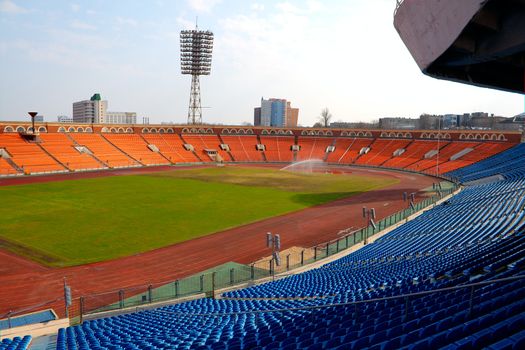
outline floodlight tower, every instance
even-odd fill
[[[185,30],[181,31],[180,36],[181,64],[181,71],[183,75],[191,75],[192,77],[189,106],[188,115],[188,124],[202,124],[202,112],[200,92],[200,86],[199,75],[209,75],[211,70],[212,53],[214,36],[212,32],[199,30],[197,26],[194,30]]]

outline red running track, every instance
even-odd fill
[[[74,297],[104,292],[115,291],[121,288],[158,283],[182,278],[230,261],[247,264],[271,254],[262,241],[265,232],[278,232],[281,236],[283,249],[295,246],[310,247],[338,237],[336,232],[349,227],[363,227],[362,206],[374,207],[379,220],[405,208],[407,204],[402,201],[402,192],[417,192],[419,199],[423,197],[422,190],[431,186],[436,179],[423,175],[382,170],[345,167],[338,167],[336,172],[350,172],[357,175],[393,177],[399,179],[398,183],[382,189],[368,192],[303,210],[275,217],[159,249],[119,259],[66,268],[48,268],[0,249],[0,317],[11,310],[54,308],[57,313],[63,315],[63,302],[51,302],[63,296],[63,278],[67,276],[67,282],[71,285]],[[174,167],[162,167],[75,174],[18,178],[1,181],[1,185],[8,185],[32,182],[57,181],[67,179],[130,174],[148,171],[163,171]],[[226,246],[224,242],[235,242]]]

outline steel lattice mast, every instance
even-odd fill
[[[202,31],[197,29],[193,30],[183,30],[180,34],[181,60],[181,73],[187,75],[192,75],[190,97],[188,115],[188,124],[202,124],[202,112],[200,92],[200,86],[199,75],[209,75],[211,70],[212,53],[214,37],[212,31]]]

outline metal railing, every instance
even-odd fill
[[[459,285],[405,294],[348,302],[317,305],[312,305],[297,307],[276,309],[256,310],[252,310],[233,312],[213,313],[202,313],[180,312],[161,310],[155,310],[152,312],[158,312],[180,316],[198,316],[221,317],[248,314],[273,313],[282,313],[292,311],[314,310],[339,307],[351,306],[384,301],[402,299],[409,300],[428,295],[464,289],[470,289],[469,306],[471,313],[474,306],[473,301],[476,288],[492,284],[510,282],[525,279],[525,275],[514,276]],[[138,306],[134,312],[146,311],[148,309],[142,309]],[[250,298],[240,299],[241,300],[251,300]]]

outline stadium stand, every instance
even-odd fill
[[[32,338],[31,336],[24,336],[23,338],[19,337],[15,337],[12,339],[4,338],[0,343],[0,350],[24,350],[28,349],[31,342]]]
[[[169,161],[158,153],[151,150],[146,142],[140,135],[134,134],[105,134],[104,137],[115,146],[119,148],[124,153],[136,160],[145,165],[164,165],[169,164]]]
[[[525,174],[524,168],[525,158],[525,144],[519,144],[510,149],[484,160],[463,168],[447,173],[446,175],[452,178],[456,178],[463,182],[473,181],[494,176],[500,176],[507,179],[515,179],[519,178]]]
[[[369,146],[371,150],[367,153],[360,156],[356,159],[355,164],[374,165],[378,166],[385,162],[393,157],[393,152],[399,149],[402,149],[410,143],[410,140],[379,139],[377,139]]]
[[[409,169],[417,171],[429,171],[435,174],[436,170],[436,162],[440,166],[449,161],[451,157],[470,148],[474,149],[475,147],[479,145],[479,142],[473,142],[458,141],[454,142],[449,142],[446,146],[440,148],[439,156],[438,160],[436,155],[432,156],[431,158],[422,160],[407,167]],[[442,173],[444,171],[439,171]]]
[[[230,161],[232,160],[229,154],[225,151],[221,150],[220,146],[221,142],[217,135],[201,135],[183,134],[182,137],[186,143],[190,144],[194,147],[195,151],[200,158],[204,161],[208,162],[215,161],[209,156],[207,151],[213,151],[217,152],[224,161]]]
[[[101,134],[82,134],[70,134],[70,136],[78,145],[87,147],[95,156],[110,167],[114,168],[121,167],[139,166],[140,164],[123,153],[105,139],[103,138]]]
[[[472,152],[468,153],[456,160],[451,160],[441,166],[441,172],[447,172],[469,165],[477,162],[498,153],[504,151],[513,146],[512,144],[502,143],[487,142],[483,143],[479,143]]]
[[[40,135],[42,142],[39,144],[49,153],[63,164],[70,170],[97,169],[105,167],[90,155],[86,153],[80,153],[75,147],[74,143],[69,139],[67,135],[63,133],[44,133]]]
[[[200,160],[190,151],[184,149],[182,141],[178,135],[170,134],[144,134],[143,137],[148,144],[154,145],[159,149],[161,153],[173,163],[186,163],[197,162]]]
[[[349,147],[355,142],[355,138],[336,138],[335,140],[333,152],[329,152],[327,156],[326,161],[329,163],[338,163]]]
[[[220,135],[223,142],[229,146],[231,153],[235,161],[242,162],[260,162],[264,160],[262,156],[262,152],[256,150],[256,145],[258,144],[257,137],[253,135],[239,136],[230,136]]]
[[[515,145],[517,141],[505,141],[473,140],[473,133],[467,140],[433,140],[413,138],[375,138],[371,135],[354,137],[314,136],[252,135],[230,135],[204,133],[180,134],[174,132],[152,133],[143,130],[142,133],[103,133],[49,132],[40,134],[35,142],[26,141],[21,135],[10,133],[0,133],[0,149],[5,149],[11,159],[0,160],[0,175],[27,174],[58,171],[128,167],[136,167],[144,165],[162,165],[184,163],[221,161],[226,162],[288,162],[312,159],[320,159],[332,164],[350,164],[396,168],[429,173],[446,173],[469,165],[504,151]],[[265,150],[256,150],[259,143],[265,145]],[[328,146],[334,146],[333,152],[326,152]],[[297,143],[299,150],[295,151],[291,147]],[[222,149],[221,144],[226,144],[229,148]],[[498,135],[492,135],[490,140],[495,140]],[[187,150],[185,144],[193,146]],[[438,144],[440,150],[437,156]]]
[[[343,164],[349,164],[354,163],[359,156],[362,149],[370,146],[374,139],[364,139],[356,138],[348,147],[344,152],[337,162]],[[336,151],[339,146],[339,138],[336,144]]]
[[[298,145],[300,146],[300,150],[297,153],[297,161],[307,160],[312,159],[317,159],[324,160],[326,156],[326,151],[327,147],[333,144],[334,140],[332,137],[298,137]]]
[[[36,144],[25,140],[19,134],[0,134],[0,148],[3,148],[7,150],[11,156],[11,160],[27,174],[32,174],[46,172],[61,172],[66,170],[63,166],[59,164]]]
[[[274,162],[290,162],[294,160],[294,155],[291,146],[295,144],[294,137],[288,136],[260,136],[261,143],[266,147],[264,153],[266,157],[267,161]]]
[[[400,168],[404,168],[409,166],[419,161],[424,159],[425,155],[430,152],[438,149],[438,141],[420,140],[415,140],[409,145],[401,155],[395,156],[391,159],[386,161],[383,166],[387,167]],[[439,145],[440,149],[447,145],[449,142],[440,142]]]
[[[0,175],[12,175],[19,174],[19,172],[8,163],[8,161],[0,157]]]
[[[360,249],[319,268],[271,282],[225,293],[222,300],[200,299],[160,308],[86,322],[82,325],[59,330],[56,349],[161,349],[165,348],[198,349],[324,349],[463,348],[522,349],[525,343],[525,178],[514,172],[511,176],[504,174],[504,180],[466,187],[458,194]],[[502,170],[506,159],[519,159],[506,152],[454,174],[464,177],[489,171],[495,164]],[[525,175],[525,162],[520,162],[513,170]],[[521,145],[514,149],[525,152]]]

